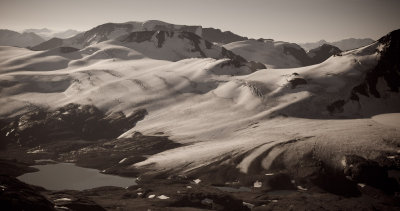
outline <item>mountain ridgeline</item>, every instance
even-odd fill
[[[200,26],[175,25],[159,21],[149,21],[145,22],[109,23],[100,25],[88,31],[78,34],[75,36],[67,39],[53,38],[30,49],[41,51],[64,46],[82,49],[90,45],[113,39],[120,40],[128,34],[135,32],[139,32],[144,31],[140,35],[151,34],[155,31],[186,33],[187,36],[191,33],[207,41],[207,45],[216,44],[221,45],[228,50],[241,57],[250,61],[258,62],[272,68],[289,68],[305,66],[319,63],[340,52],[338,49],[331,49],[335,47],[327,44],[314,50],[308,54],[297,44],[284,42],[277,42],[267,39],[258,39],[257,41],[240,36],[229,31],[224,32],[218,29],[210,28],[203,28]],[[196,43],[193,47],[198,50]]]
[[[2,29],[0,29],[0,46],[4,45],[5,46],[27,47],[34,46],[39,44],[45,41],[45,40],[36,34],[35,33],[29,32],[19,33],[14,31]]]
[[[117,40],[133,32],[146,31],[150,33],[152,31],[175,32],[185,32],[192,33],[215,45],[223,46],[237,55],[249,61],[259,62],[269,68],[290,68],[306,66],[320,63],[328,58],[341,52],[340,48],[335,47],[335,45],[340,46],[344,45],[353,47],[359,47],[365,44],[371,40],[365,40],[349,39],[342,42],[336,42],[331,45],[324,41],[313,44],[299,44],[277,41],[269,39],[258,39],[257,42],[253,39],[238,35],[229,31],[223,31],[213,28],[204,28],[200,26],[178,25],[155,20],[151,20],[143,22],[109,23],[102,24],[84,32],[79,32],[75,30],[69,30],[58,32],[48,29],[27,29],[23,35],[7,35],[4,39],[3,45],[7,45],[23,47],[28,47],[32,50],[39,51],[43,51],[63,47],[71,47],[77,49],[83,49],[93,44],[111,40]],[[310,45],[316,48],[307,52],[301,48],[309,49]],[[27,40],[28,33],[31,38]],[[194,44],[195,51],[202,52],[197,50]],[[31,37],[36,35],[36,39]],[[36,33],[42,37],[37,36]],[[346,47],[343,49],[350,49]]]

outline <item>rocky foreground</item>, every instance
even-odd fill
[[[2,169],[0,202],[3,210],[280,210],[348,210],[352,209],[361,210],[396,210],[400,204],[398,198],[384,190],[370,185],[353,185],[351,191],[349,187],[346,193],[336,194],[328,192],[315,185],[307,189],[300,186],[295,187],[288,176],[282,174],[273,176],[266,182],[270,188],[258,188],[238,189],[232,188],[227,191],[220,190],[214,185],[203,184],[197,180],[193,181],[186,177],[179,176],[164,178],[142,178],[136,185],[125,188],[113,187],[102,187],[81,191],[64,190],[60,191],[51,191],[23,183],[13,177],[30,170],[25,164],[10,160],[1,160],[0,164]],[[352,183],[351,180],[343,180],[342,183]],[[19,172],[12,172],[18,168]]]
[[[170,140],[161,133],[153,136],[147,136],[138,132],[130,138],[116,138],[126,128],[131,128],[146,115],[146,110],[139,110],[127,117],[123,113],[108,115],[93,106],[70,104],[55,110],[36,108],[26,114],[1,121],[1,132],[0,189],[0,199],[2,210],[217,210],[389,210],[400,209],[399,187],[400,165],[400,153],[382,154],[371,160],[356,155],[348,154],[343,160],[344,170],[340,171],[309,154],[305,154],[295,169],[287,169],[282,163],[276,162],[270,167],[270,172],[256,171],[245,174],[233,168],[222,160],[184,174],[177,174],[178,171],[146,172],[145,168],[137,169],[132,165],[145,160],[149,155],[184,146]],[[136,185],[125,188],[113,187],[102,187],[81,191],[66,190],[60,191],[52,191],[26,184],[16,179],[19,175],[36,170],[28,166],[40,159],[50,159],[60,162],[73,162],[80,166],[99,169],[104,173],[139,178]],[[392,145],[400,146],[394,140]],[[302,140],[292,140],[293,143]]]

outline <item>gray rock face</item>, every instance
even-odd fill
[[[248,39],[247,37],[243,37],[239,35],[233,33],[229,31],[221,31],[220,29],[208,28],[203,28],[202,33],[202,37],[206,40],[213,42],[225,44],[238,41],[246,40]]]

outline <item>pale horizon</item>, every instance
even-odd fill
[[[57,30],[63,30],[72,29],[80,31],[85,31],[102,24],[110,22],[119,23],[135,21],[158,20],[174,24],[193,25],[200,25],[205,28],[210,27],[232,32],[239,35],[257,39],[262,38],[299,43],[312,42],[323,40],[330,42],[350,38],[371,38],[375,40],[392,31],[400,28],[400,1],[389,0],[300,0],[295,2],[287,0],[268,0],[264,1],[258,0],[247,1],[239,0],[221,0],[217,2],[210,0],[195,1],[191,0],[174,0],[162,1],[158,0],[142,1],[135,1],[119,0],[111,2],[107,0],[67,1],[55,0],[23,0],[19,1],[5,0],[0,0],[0,28],[18,31],[26,29],[36,29],[47,28]]]

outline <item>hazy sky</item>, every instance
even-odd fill
[[[198,25],[229,30],[235,33],[253,38],[272,38],[276,40],[281,40],[294,42],[317,41],[321,39],[332,41],[351,37],[360,38],[368,37],[376,39],[395,29],[400,28],[400,0],[138,0],[6,0],[0,0],[0,28],[19,30],[29,28],[42,28],[87,30],[100,24],[110,22],[141,21],[155,19],[177,24]]]

